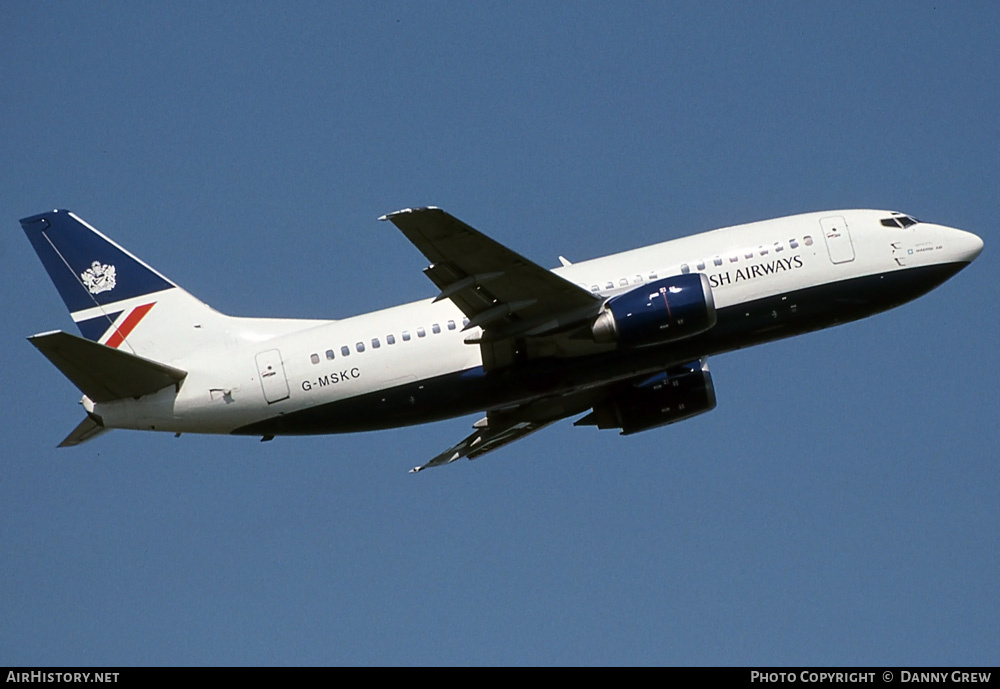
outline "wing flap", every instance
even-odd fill
[[[61,330],[32,336],[27,339],[91,400],[97,403],[149,394],[179,383],[188,375],[185,371],[72,335]]]

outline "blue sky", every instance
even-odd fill
[[[0,665],[232,664],[997,664],[1000,659],[1000,500],[996,283],[1000,183],[1000,9],[993,3],[377,3],[6,3],[0,7],[0,216],[0,258],[6,266],[0,330],[7,361],[4,459],[0,467]],[[475,417],[379,433],[276,440],[115,432],[73,450],[53,447],[82,418],[77,391],[23,338],[72,324],[16,221],[53,206],[71,209],[217,309],[236,315],[339,318],[434,294],[419,253],[379,215],[405,206],[437,204],[542,265],[583,259],[735,223],[817,209],[886,207],[980,234],[987,248],[974,265],[919,301],[869,320],[712,359],[719,408],[685,423],[626,438],[565,422],[486,457],[413,476],[406,471],[465,436]]]

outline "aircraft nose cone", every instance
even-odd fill
[[[960,261],[971,263],[974,259],[978,257],[982,251],[984,244],[980,237],[972,233],[960,230],[953,230],[954,234],[951,242]]]

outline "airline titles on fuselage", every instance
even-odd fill
[[[708,275],[711,286],[716,288],[781,272],[800,268],[804,265],[800,254],[786,258],[779,258],[765,263],[746,266],[733,271],[728,270],[720,273]]]

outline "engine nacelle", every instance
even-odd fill
[[[701,273],[691,273],[657,280],[638,287],[622,295],[610,299],[592,325],[592,334],[596,342],[616,342],[624,346],[636,346],[671,342],[702,333],[716,324],[716,313],[714,301],[708,277]]]
[[[717,404],[710,372],[706,360],[701,360],[656,375],[594,406],[592,413],[578,421],[574,425],[595,425],[600,429],[620,429],[623,436],[678,422],[712,410]]]

